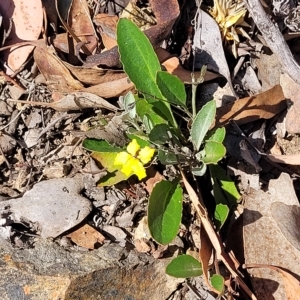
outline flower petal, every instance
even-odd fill
[[[148,163],[152,158],[155,152],[155,149],[151,148],[147,146],[143,148],[139,151],[138,157],[141,161],[144,164]]]
[[[128,160],[129,160],[131,156],[132,157],[129,153],[125,152],[118,152],[116,156],[114,161],[114,165],[122,165],[126,164]]]
[[[133,156],[135,156],[139,149],[140,149],[140,145],[137,143],[136,139],[134,139],[128,144],[127,149],[128,153],[129,153]]]
[[[146,177],[147,175],[146,176],[146,171],[143,165],[139,160],[134,158],[135,161],[134,162],[132,165],[132,169],[134,174],[136,174],[139,180],[140,180]]]
[[[133,172],[131,164],[128,163],[126,164],[121,168],[121,172],[123,173],[128,177],[129,177],[134,174],[133,173]]]

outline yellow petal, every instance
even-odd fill
[[[134,174],[137,175],[138,179],[140,180],[146,177],[146,172],[144,167],[142,163],[137,159],[131,156],[125,165],[122,167],[121,172],[122,172],[128,177],[129,177]]]
[[[136,139],[134,139],[128,144],[127,149],[128,153],[129,153],[133,156],[135,156],[139,149],[140,149],[140,145],[137,143]]]
[[[155,152],[155,151],[156,150],[151,148],[147,146],[143,148],[139,151],[138,157],[141,161],[144,164],[148,163],[152,158]]]
[[[133,175],[132,166],[130,164],[126,164],[121,168],[121,172],[124,173],[127,177],[131,177],[129,176]]]
[[[146,176],[146,171],[143,165],[139,160],[134,158],[135,160],[135,161],[132,165],[132,169],[134,174],[136,174],[139,180],[140,180],[146,177],[147,175]]]
[[[114,165],[122,165],[126,164],[129,159],[130,159],[131,155],[129,153],[125,152],[118,152],[116,156],[114,161]]]
[[[123,166],[121,170],[121,172],[122,172],[128,177],[134,174],[134,170],[133,169],[135,163],[136,165],[136,160],[138,163],[138,160],[130,155],[128,154],[129,155],[129,159],[127,161]]]

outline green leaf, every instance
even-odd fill
[[[168,134],[168,131],[170,131],[170,127],[166,124],[157,124],[159,125],[155,125],[149,134],[149,138],[151,142],[162,145],[166,143],[166,142],[170,140],[170,138]]]
[[[191,135],[192,141],[196,150],[199,151],[201,145],[204,138],[212,124],[214,120],[216,112],[216,104],[215,100],[212,100],[204,105],[200,111],[197,114],[192,124],[191,131]]]
[[[222,294],[223,294],[225,282],[224,283],[224,278],[220,275],[215,274],[210,278],[211,284],[212,286]]]
[[[234,182],[231,180],[229,176],[227,176],[225,170],[218,165],[209,165],[209,169],[213,183],[213,187],[214,197],[217,204],[221,203],[231,207],[236,204],[241,197],[236,187]]]
[[[162,98],[162,95],[156,83],[156,74],[161,68],[159,61],[149,40],[141,30],[133,23],[127,19],[121,18],[117,25],[117,41],[119,48],[120,58],[125,71],[138,90],[144,93],[154,96],[158,98]]]
[[[148,114],[146,114],[143,116],[143,120],[142,121],[145,127],[146,131],[146,132],[150,132],[153,128],[154,126],[153,122]]]
[[[176,164],[178,163],[176,155],[173,153],[167,152],[163,150],[158,150],[158,158],[161,163],[165,165],[169,165]]]
[[[171,242],[176,236],[178,232],[181,220],[182,208],[182,190],[178,184],[178,179],[171,182],[169,181],[162,180],[155,185],[152,192],[150,196],[148,207],[148,224],[150,233],[154,240],[161,244],[165,245]]]
[[[82,146],[86,149],[91,151],[102,152],[119,152],[124,150],[122,148],[110,145],[107,141],[103,140],[96,139],[92,138],[88,138],[84,140]]]
[[[205,155],[200,159],[206,164],[215,164],[224,157],[226,153],[226,149],[222,143],[217,142],[209,140],[205,143],[205,144],[203,153],[204,151]]]
[[[97,186],[100,187],[112,186],[120,182],[128,179],[128,177],[123,173],[119,170],[115,170],[114,172],[107,172],[107,174],[100,178],[98,182],[97,181]]]
[[[140,134],[137,132],[133,133],[127,133],[126,136],[131,140],[136,139],[137,143],[141,146],[141,148],[148,146],[152,145],[151,144],[147,139],[147,137],[142,135],[138,135]]]
[[[128,92],[124,97],[123,101],[125,110],[129,115],[131,119],[134,119],[136,115],[136,104],[135,106],[136,100],[132,92]]]
[[[226,134],[226,130],[225,127],[221,127],[223,128],[217,128],[217,129],[213,131],[208,133],[208,139],[209,141],[213,141],[221,143],[223,142]]]
[[[98,181],[97,185],[101,187],[106,186],[110,186],[115,184],[121,181],[126,180],[129,178],[123,173],[120,170],[121,167],[114,166],[114,161],[117,154],[117,152],[114,153],[110,152],[94,152],[90,155],[95,161],[99,162],[100,165],[107,170],[107,174]]]
[[[186,158],[184,155],[180,154],[179,154],[176,156],[174,153],[170,152],[160,149],[158,151],[158,158],[161,163],[165,165],[171,165],[178,164],[178,162],[177,158],[178,156],[179,161],[182,162],[186,162]]]
[[[146,118],[146,119],[150,120],[151,124],[154,126],[158,124],[165,124],[168,122],[160,116],[154,111],[153,106],[153,105],[149,103],[144,99],[139,99],[136,103],[136,109],[137,113],[140,118],[144,122],[145,116]],[[150,125],[148,123],[144,125],[146,126]]]
[[[196,259],[189,255],[184,255],[186,254],[178,256],[174,259],[167,265],[166,269],[166,273],[171,276],[178,278],[188,278],[193,277],[200,276],[203,274],[202,267],[201,263]]]
[[[156,78],[156,82],[160,90],[165,98],[172,104],[179,105],[181,106],[186,107],[186,94],[185,87],[183,83],[178,77],[168,73],[169,72],[158,71],[157,74]]]
[[[149,134],[149,137],[150,141],[156,144],[162,145],[168,142],[168,141],[172,141],[175,144],[179,146],[181,146],[181,144],[177,136],[176,131],[172,128],[171,128],[166,124],[159,124],[154,126]]]
[[[201,163],[203,164],[197,167],[193,167],[192,169],[192,173],[196,176],[204,176],[205,172],[206,174],[207,169],[207,165],[203,163]]]
[[[224,224],[227,218],[229,213],[229,209],[227,205],[221,204],[217,204],[216,208],[215,209],[214,216],[215,224],[217,228],[219,231]]]
[[[143,32],[133,23],[130,20],[121,18],[117,25],[117,41],[119,48],[120,58],[125,71],[130,79],[139,91],[144,94],[148,102],[152,104],[157,109],[156,113],[167,120],[175,127],[177,127],[177,125],[170,107],[169,103],[160,100],[164,100],[164,98],[156,83],[156,72],[161,71],[161,67],[155,52],[149,40]]]

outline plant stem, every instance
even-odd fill
[[[196,114],[196,94],[198,83],[199,82],[195,82],[195,78],[194,73],[191,74],[192,80],[192,113],[193,119],[195,118]]]
[[[195,118],[196,114],[196,93],[198,85],[202,83],[204,81],[204,77],[207,69],[207,66],[205,65],[203,65],[201,69],[200,75],[196,82],[195,79],[194,73],[191,73],[192,81],[192,110],[193,118]]]

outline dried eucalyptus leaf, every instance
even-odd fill
[[[201,10],[197,22],[202,24],[202,26],[196,28],[194,39],[194,46],[196,49],[196,63],[198,63],[199,67],[207,63],[209,69],[219,73],[224,76],[227,80],[229,84],[232,91],[233,95],[235,95],[231,80],[229,68],[226,60],[223,48],[222,40],[219,27],[215,20],[205,12]]]

